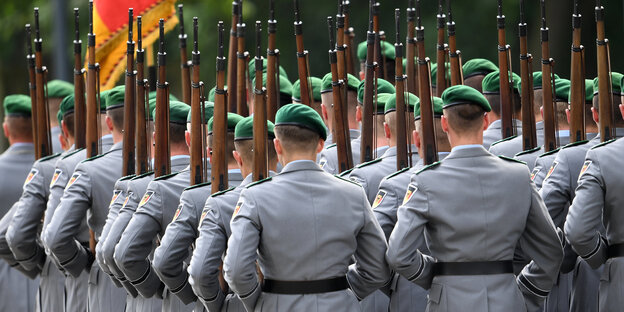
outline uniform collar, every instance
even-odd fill
[[[388,147],[385,151],[380,157],[381,158],[396,156],[397,154],[397,147],[395,146],[391,147]]]
[[[487,130],[493,129],[498,130],[500,130],[502,126],[502,122],[501,119],[499,119],[494,121],[488,126]],[[516,128],[521,127],[521,121],[514,118],[513,123]]]
[[[290,162],[282,169],[282,170],[280,174],[283,174],[289,172],[304,170],[313,170],[322,171],[322,170],[319,165],[315,162],[311,160],[295,160]]]
[[[536,130],[543,130],[544,128],[544,122],[542,121],[538,121],[540,122],[536,122]]]
[[[22,150],[34,150],[34,145],[33,143],[23,142],[17,142],[19,143],[15,143],[10,146],[11,149]]]
[[[485,156],[492,155],[481,145],[474,144],[470,145],[463,145],[457,146],[452,149],[450,153],[445,159],[457,158],[461,158],[481,156]]]
[[[170,161],[171,167],[185,167],[189,165],[190,161],[190,156],[186,155],[178,155],[170,157]]]
[[[360,132],[361,134],[360,130],[356,129],[349,129],[349,134],[351,139],[359,138],[360,136]]]

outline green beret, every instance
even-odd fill
[[[394,93],[379,93],[376,98],[377,104],[376,109],[373,114],[381,115],[385,114],[385,107],[387,102]]]
[[[65,81],[59,80],[52,80],[47,83],[47,90],[49,98],[64,98],[69,95],[74,93],[74,88],[73,84]]]
[[[288,104],[283,106],[277,111],[275,119],[275,126],[286,125],[294,125],[309,129],[319,134],[322,139],[326,141],[327,135],[327,129],[320,115],[312,108],[303,104]]]
[[[613,94],[621,94],[621,85],[622,79],[624,76],[622,74],[615,72],[611,72],[611,74],[612,86],[611,86]],[[593,82],[593,88],[594,92],[593,93],[595,96],[598,92],[598,77],[596,77]]]
[[[420,102],[419,98],[415,95],[411,93],[405,91],[404,96],[405,104],[408,105],[408,111],[413,111],[415,105]],[[386,99],[384,109],[384,114],[385,114],[396,111],[396,92],[395,94],[391,94],[391,96]]]
[[[569,100],[570,88],[571,85],[569,80],[561,78],[559,78],[555,80],[555,89],[556,101],[559,102],[568,102]]]
[[[214,103],[212,102],[207,101],[205,102],[204,103],[204,118],[203,120],[204,124],[207,124],[209,120],[213,117],[214,111]],[[192,111],[193,110],[189,109],[187,117],[187,123],[191,123]]]
[[[542,89],[542,86],[543,76],[541,71],[536,71],[538,72],[533,72],[533,90]],[[556,80],[561,78],[556,74],[554,74]],[[520,82],[518,89],[522,90],[521,89],[521,84]]]
[[[251,57],[251,60],[249,61],[248,68],[249,80],[253,79],[255,76],[255,57]],[[282,76],[288,77],[288,76],[286,72],[282,66],[280,64],[279,69],[279,75]],[[265,74],[267,73],[267,69],[268,61],[265,59],[263,62],[263,68],[262,73]]]
[[[101,114],[105,114],[106,110],[107,96],[109,92],[111,92],[112,89],[108,89],[110,90],[101,91],[100,94],[99,99],[100,97],[100,112]],[[85,102],[86,100],[86,94],[85,96]]]
[[[479,75],[486,75],[490,73],[498,70],[498,67],[494,63],[489,60],[481,58],[476,58],[469,60],[463,64],[462,68],[464,79],[474,76]]]
[[[109,90],[106,94],[106,110],[114,109],[116,108],[123,107],[124,105],[125,91],[125,87],[124,85],[120,85],[113,88]]]
[[[431,66],[431,84],[434,88],[436,86],[437,72],[437,63],[433,63]],[[446,80],[450,80],[450,64],[449,62],[445,62],[446,71],[445,74],[445,78]]]
[[[379,78],[377,80],[377,92],[378,94],[385,93],[395,93],[395,89],[393,85],[389,82],[383,79]],[[365,88],[365,80],[361,80],[358,86],[358,90],[357,99],[359,103],[363,103],[364,92]]]
[[[59,124],[60,126],[63,119],[63,116],[60,110],[57,112],[57,116],[56,116]]]
[[[190,106],[182,102],[171,100],[169,104],[169,122],[177,124],[186,124],[188,115],[190,110]],[[155,114],[156,109],[155,104],[155,100],[150,101],[150,106],[152,121]],[[154,105],[152,109],[152,104]]]
[[[60,103],[59,112],[61,114],[61,118],[58,120],[61,120],[68,114],[74,113],[75,103],[75,99],[74,94],[71,94],[63,98],[62,102]]]
[[[228,112],[227,115],[227,130],[228,132],[232,132],[234,131],[236,126],[244,117],[234,113]],[[209,136],[211,133],[212,135],[213,127],[214,116],[209,119],[207,127],[208,132]]]
[[[332,92],[332,76],[331,72],[330,72],[323,77],[321,85],[321,93]],[[354,91],[357,92],[360,81],[359,79],[358,79],[354,76],[350,74],[347,74],[348,79],[347,86],[348,90]]]
[[[208,101],[213,102],[213,104],[215,100],[216,88],[216,84],[209,92],[208,97]],[[227,86],[224,86],[224,89],[227,93]]]
[[[310,77],[310,84],[312,88],[312,90],[313,100],[319,102],[321,101],[321,89],[322,81],[320,78],[314,77]],[[295,101],[300,102],[301,100],[301,94],[300,96],[301,91],[300,80],[297,80],[292,86],[292,99]]]
[[[482,83],[483,94],[500,94],[500,72],[497,70],[485,76]],[[514,73],[512,73],[513,84],[513,88],[515,92],[519,93],[520,76]]]
[[[381,46],[382,54],[386,59],[394,59],[395,57],[395,49],[394,45],[388,42],[384,41],[380,41]],[[357,56],[360,61],[360,62],[364,62],[366,60],[367,48],[367,41],[363,41],[358,45],[357,50]]]
[[[285,94],[292,97],[293,87],[292,83],[289,81],[287,77],[283,76],[280,75],[279,84],[280,89],[279,92],[283,94]],[[263,87],[266,87],[267,74],[263,74]],[[255,88],[255,76],[252,80],[252,88]]]
[[[593,80],[591,79],[585,79],[585,90],[586,94],[585,100],[588,104],[592,104],[593,98]]]
[[[432,102],[434,113],[434,117],[438,117],[442,116],[443,112],[443,101],[440,97],[433,96],[433,102]],[[420,107],[420,101],[419,101],[416,106],[414,112],[414,120],[420,120],[421,116]]]
[[[491,112],[491,107],[489,103],[485,97],[477,90],[471,87],[462,85],[456,85],[446,89],[442,94],[443,108],[447,108],[451,106],[463,104],[475,104],[481,106],[485,112]]]
[[[246,117],[241,120],[236,125],[234,132],[234,141],[245,140],[249,140],[253,139],[253,115]],[[274,124],[270,121],[267,120],[267,125],[268,135],[268,139],[275,138],[274,131]]]
[[[4,105],[4,112],[5,116],[14,116],[31,117],[31,99],[29,96],[21,94],[15,94],[13,95],[9,95],[4,98],[3,107]]]

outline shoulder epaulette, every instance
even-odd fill
[[[336,146],[338,144],[334,143],[332,144],[331,144],[325,147],[325,149],[329,149]]]
[[[154,171],[148,171],[148,172],[138,175],[134,176],[131,180],[136,180],[147,176],[155,174],[154,173]]]
[[[591,148],[591,150],[593,150],[600,147],[605,146],[611,143],[616,141],[616,139],[611,139],[611,140],[600,143]]]
[[[571,147],[585,144],[589,142],[588,140],[580,140],[582,141],[573,142],[566,145],[561,148],[563,149]]]
[[[515,135],[513,136],[512,136],[496,141],[491,144],[491,146],[494,146],[500,143],[508,141],[513,139],[519,136]]]
[[[508,161],[510,161],[520,163],[526,165],[526,162],[513,158],[502,155],[497,156],[501,159]]]
[[[254,182],[251,183],[246,186],[246,188],[250,188],[250,187],[264,183],[264,182],[272,180],[272,177],[267,177],[267,178]]]
[[[344,171],[338,174],[335,175],[341,177],[347,176],[356,168],[351,168],[349,169]]]
[[[538,151],[543,147],[539,146],[528,150],[522,151],[514,155],[517,156],[515,157],[519,156],[533,153]]]
[[[370,161],[362,163],[357,165],[356,168],[360,168],[365,167],[372,164],[382,161],[382,159],[381,158],[377,158]]]
[[[441,164],[441,161],[436,161],[438,162],[435,162],[426,166],[425,166],[417,172],[416,173],[416,174],[420,174],[420,173],[435,167]]]
[[[551,151],[544,153],[538,156],[538,158],[541,158],[547,156],[552,155],[560,151],[561,149],[562,148],[559,148],[555,149]]]
[[[110,153],[119,150],[117,149],[114,150],[112,149],[104,153],[88,158],[82,161],[83,162],[87,162],[92,161],[96,159],[98,159]]]
[[[61,155],[61,153],[55,153],[55,154],[43,157],[38,160],[40,162],[41,162],[53,159]]]
[[[211,185],[211,182],[203,182],[205,183],[201,183],[190,186],[184,189],[184,191],[193,189],[202,187],[206,186]]]
[[[390,179],[394,177],[411,169],[411,167],[406,167],[387,176],[386,177],[385,179]]]
[[[346,179],[341,176],[336,175],[335,177],[341,180],[351,183],[360,187],[362,186],[358,183],[352,180],[348,179]]]
[[[68,153],[61,158],[61,159],[65,159],[81,151],[82,150],[84,150],[84,148],[80,148],[78,149],[77,149],[73,151]]]
[[[117,181],[124,181],[133,179],[136,175],[128,175],[126,176],[122,177]]]
[[[154,181],[157,181],[166,180],[174,176],[175,176],[181,172],[175,172],[173,173],[172,173],[155,178]]]
[[[216,197],[222,195],[231,191],[235,189],[236,189],[236,187],[233,187],[229,188],[225,190],[217,192],[211,195],[210,197]]]

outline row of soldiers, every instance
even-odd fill
[[[298,82],[291,84],[284,70],[279,73],[280,108],[272,121],[266,120],[268,178],[253,182],[256,142],[254,117],[227,113],[225,143],[215,146],[217,98],[225,90],[215,87],[200,110],[206,129],[207,154],[225,148],[229,189],[211,194],[211,182],[191,184],[192,107],[168,95],[167,115],[168,155],[172,173],[158,176],[151,172],[122,177],[124,133],[127,85],[101,92],[99,124],[101,155],[87,158],[87,150],[73,147],[76,101],[72,87],[55,81],[47,84],[48,95],[59,103],[57,116],[61,131],[58,141],[64,152],[41,158],[34,162],[30,98],[22,94],[5,97],[5,132],[12,146],[1,158],[11,175],[4,190],[7,199],[0,225],[0,254],[7,263],[2,310],[22,310],[65,311],[255,311],[362,310],[366,311],[547,310],[617,310],[620,306],[618,264],[622,251],[617,226],[622,176],[617,168],[621,139],[600,143],[600,78],[587,82],[585,113],[588,141],[569,142],[568,109],[570,82],[557,76],[552,79],[537,72],[532,75],[533,108],[538,147],[525,151],[520,136],[503,138],[501,71],[489,60],[474,59],[463,64],[463,84],[445,88],[440,97],[421,98],[411,93],[398,94],[392,82],[374,77],[373,160],[360,163],[361,128],[368,82],[347,74],[345,104],[354,168],[340,171],[335,122],[332,72],[321,78],[307,78],[312,100],[309,106],[301,104],[307,87]],[[544,78],[554,85],[559,149],[546,152],[541,112]],[[425,165],[426,127],[420,113],[428,99],[432,107],[438,162]],[[521,110],[522,79],[511,73],[513,128],[521,135],[521,120],[528,118]],[[399,131],[411,133],[408,149],[412,166],[396,171]],[[622,74],[608,73],[614,111],[620,106]],[[148,104],[152,128],[157,128],[158,93],[150,93]],[[403,101],[411,117],[404,130],[397,127],[399,102]],[[357,48],[364,77],[367,46]],[[392,46],[381,41],[382,54],[392,60]],[[620,137],[624,116],[615,116],[616,137]],[[430,80],[435,91],[435,75],[447,74],[432,67]],[[255,102],[245,103],[253,114]],[[33,280],[17,276],[17,269]]]

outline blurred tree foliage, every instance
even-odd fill
[[[39,6],[45,63],[50,71],[51,78],[58,77],[60,71],[72,72],[72,68],[57,68],[52,62],[52,45],[62,44],[65,48],[68,61],[72,65],[73,15],[71,11],[73,7],[80,7],[83,45],[86,41],[87,27],[87,0],[64,0],[65,8],[51,8],[53,2],[40,0],[0,1],[0,47],[0,96],[13,93],[26,93],[28,82],[25,59],[25,37],[24,24],[33,22],[33,7]],[[487,58],[495,62],[497,53],[496,2],[492,0],[456,1],[452,5],[458,43],[464,61],[478,57]],[[224,0],[183,0],[185,23],[190,45],[192,41],[192,16],[199,16],[199,48],[201,52],[202,80],[211,88],[215,82],[215,60],[217,49],[217,22],[221,20],[225,22],[225,46],[227,50],[231,17],[231,2]],[[329,69],[327,53],[328,43],[326,17],[337,13],[337,0],[300,0],[300,10],[303,23],[305,46],[310,53],[310,71],[313,76],[322,77]],[[551,55],[555,60],[555,72],[563,77],[569,77],[571,33],[572,0],[547,0],[547,10]],[[293,24],[293,2],[289,0],[275,0],[278,25],[277,46],[281,52],[280,64],[285,68],[291,81],[297,79],[297,70]],[[579,0],[580,10],[583,16],[582,24],[583,30],[582,41],[586,48],[586,65],[587,79],[596,75],[594,2]],[[602,2],[606,9],[606,34],[610,41],[611,56],[617,56],[624,46],[621,36],[624,24],[621,17],[624,10],[623,1],[608,0]],[[539,0],[525,0],[526,19],[529,29],[529,50],[534,56],[533,68],[538,71],[541,65],[540,36],[541,19]],[[247,25],[246,47],[253,55],[255,48],[254,24],[256,20],[262,20],[265,35],[269,0],[244,0],[244,20]],[[507,41],[512,47],[513,68],[518,70],[518,36],[519,0],[505,0],[503,11],[507,18]],[[421,0],[422,23],[425,28],[427,55],[435,59],[437,1]],[[408,1],[381,1],[381,27],[386,33],[388,39],[392,44],[395,36],[394,21],[394,7],[400,7],[402,14],[401,38],[406,35],[405,11]],[[168,75],[174,94],[180,98],[178,33],[176,29],[165,36],[169,61]],[[351,23],[356,32],[356,44],[364,40],[368,21],[368,8],[366,0],[351,0]],[[69,40],[65,42],[52,42],[52,27],[58,27],[59,23],[65,23]],[[66,21],[54,20],[53,9],[64,9],[68,12]],[[624,61],[617,57],[611,57],[613,71],[623,71]],[[266,36],[264,36],[263,52],[266,48]]]

